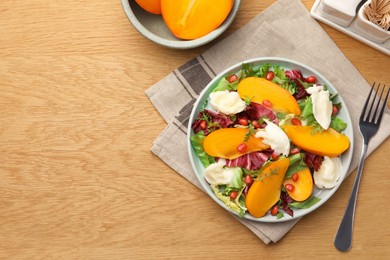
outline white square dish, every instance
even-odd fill
[[[350,26],[352,30],[356,32],[366,38],[376,43],[383,43],[388,39],[390,39],[390,31],[387,31],[367,19],[364,15],[364,8],[366,8],[371,2],[371,0],[369,0],[360,8],[356,17]]]
[[[321,6],[320,11],[323,16],[328,19],[340,25],[345,27],[349,26],[349,25],[355,17],[356,15],[356,8],[361,1],[362,0],[350,0],[346,1],[334,0],[324,0],[321,2]]]
[[[390,56],[390,39],[382,43],[378,43],[371,40],[353,30],[349,27],[342,26],[330,20],[323,15],[324,11],[322,8],[322,1],[324,0],[316,0],[310,12],[311,16],[317,20],[322,22],[330,26],[351,37],[355,38],[355,39],[364,43],[369,46],[374,48]]]

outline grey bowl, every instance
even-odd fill
[[[215,39],[227,29],[233,21],[238,11],[240,3],[240,0],[235,0],[231,11],[225,20],[218,28],[206,35],[200,38],[192,40],[182,40],[177,38],[170,32],[161,15],[155,15],[145,11],[133,0],[121,0],[125,12],[132,25],[144,36],[157,44],[167,47],[177,49],[188,49],[197,47],[205,44]]]

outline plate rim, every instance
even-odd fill
[[[354,131],[349,110],[343,98],[334,85],[321,73],[310,66],[296,60],[274,56],[270,56],[268,57],[257,57],[241,61],[230,66],[216,75],[206,86],[200,93],[194,104],[188,121],[186,137],[187,149],[191,166],[194,173],[202,188],[206,193],[210,197],[219,205],[230,213],[239,216],[239,214],[231,210],[220,200],[216,196],[211,190],[210,186],[198,172],[193,156],[194,152],[190,140],[192,132],[191,124],[197,115],[196,112],[203,98],[211,89],[216,82],[229,73],[236,71],[245,63],[255,63],[268,62],[272,61],[275,65],[279,62],[287,63],[290,65],[296,65],[310,71],[320,78],[323,82],[331,88],[333,92],[338,94],[338,98],[343,105],[343,109],[346,117],[347,129],[350,134],[347,135],[350,141],[350,145],[346,152],[344,152],[342,156],[346,156],[345,160],[341,159],[343,163],[341,176],[335,187],[326,191],[330,191],[325,201],[321,201],[308,209],[303,213],[292,217],[285,213],[283,218],[278,219],[274,216],[270,217],[266,216],[267,217],[256,218],[247,213],[242,217],[238,217],[241,219],[249,220],[257,222],[274,223],[284,222],[298,219],[311,213],[323,205],[331,198],[341,185],[348,174],[347,174],[352,161],[354,150]],[[294,69],[292,66],[290,69]]]

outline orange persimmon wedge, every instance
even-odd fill
[[[315,131],[313,126],[305,126],[285,125],[283,128],[285,132],[293,144],[308,152],[321,156],[336,157],[340,155],[347,150],[350,144],[349,138],[345,135],[338,132],[332,128],[319,132]]]
[[[309,169],[310,168],[305,168],[302,170],[297,172],[298,177],[296,181],[293,181],[293,178],[291,177],[284,180],[283,185],[290,184],[294,187],[292,191],[286,190],[290,197],[296,201],[303,201],[307,199],[311,196],[313,189],[313,180],[312,175]]]
[[[257,138],[252,135],[249,138],[245,143],[244,141],[248,130],[244,128],[223,128],[215,131],[207,135],[203,143],[203,147],[206,153],[211,156],[216,157],[228,159],[234,159],[239,157],[247,153],[264,150],[269,148],[270,146],[263,143],[261,138]],[[246,146],[246,150],[244,153],[238,151],[238,146],[244,142]]]
[[[162,13],[161,10],[161,0],[135,0],[135,1],[141,8],[150,13],[154,14],[159,15]]]
[[[282,184],[287,170],[288,169],[290,160],[283,157],[276,161],[273,161],[265,165],[261,171],[258,178],[253,182],[249,190],[245,200],[246,206],[249,213],[253,216],[257,218],[264,216],[271,207],[280,200],[281,188]]]
[[[227,17],[233,5],[233,0],[182,0],[178,1],[176,0],[161,0],[162,15],[165,22],[170,31],[178,38],[188,40],[196,39],[206,35],[214,30],[222,24]]]
[[[272,109],[278,112],[282,112],[290,114],[300,115],[301,111],[299,106],[296,100],[289,91],[275,83],[266,79],[257,77],[247,77],[240,81],[237,91],[242,99],[249,99],[253,102],[261,104],[264,100],[269,100],[272,104]]]

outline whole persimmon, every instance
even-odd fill
[[[135,1],[140,7],[146,11],[151,13],[154,14],[159,15],[162,13],[161,10],[161,0],[135,0]]]
[[[229,14],[232,8],[234,0],[179,0],[181,1],[173,0],[161,0],[161,9],[163,18],[170,31],[178,38],[188,40],[196,39],[206,35],[214,30],[222,24]]]

